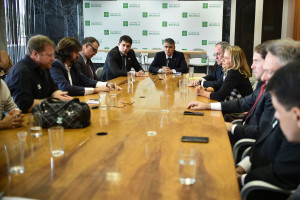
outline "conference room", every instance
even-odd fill
[[[220,109],[193,109],[190,102],[200,102],[209,105],[219,102],[198,94],[197,89],[204,88],[204,83],[209,81],[207,76],[216,72],[216,67],[220,66],[222,83],[229,77],[231,72],[240,70],[222,68],[225,61],[218,51],[219,46],[224,55],[236,56],[235,49],[245,55],[243,59],[248,65],[250,76],[245,78],[254,95],[260,94],[261,82],[252,66],[258,45],[270,40],[284,41],[290,37],[297,46],[300,38],[299,23],[299,2],[295,0],[281,0],[277,3],[267,0],[261,1],[243,0],[205,1],[114,1],[56,0],[26,1],[4,0],[0,5],[0,41],[1,61],[7,56],[14,65],[7,70],[1,67],[1,82],[0,86],[2,114],[0,125],[0,199],[18,198],[23,199],[259,199],[251,196],[259,186],[252,184],[263,179],[248,182],[247,175],[237,172],[238,161],[236,157],[240,157],[228,130],[228,119]],[[299,183],[294,185],[284,179],[281,184],[265,181],[272,186],[264,189],[263,199],[273,199],[273,194],[280,199],[285,199],[294,194]],[[65,87],[80,91],[73,96]],[[9,127],[1,125],[9,119],[13,122]],[[241,111],[237,118],[248,114]],[[31,71],[24,69],[25,62],[28,66]],[[247,119],[246,125],[253,122]],[[178,61],[181,68],[175,66]],[[40,59],[48,57],[47,61]]]

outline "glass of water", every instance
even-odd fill
[[[189,148],[187,149],[181,149],[178,151],[179,169],[179,180],[181,184],[188,185],[194,184],[196,181],[196,158],[197,152],[195,149]]]
[[[38,137],[42,135],[42,117],[41,113],[37,112],[35,113],[29,114],[28,116],[30,131],[30,135],[36,137]]]

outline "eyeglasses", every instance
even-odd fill
[[[217,53],[212,55],[215,56],[213,57],[218,56],[222,55],[222,53]]]
[[[88,43],[88,45],[92,48],[94,53],[97,53],[97,49],[92,46],[92,45]]]

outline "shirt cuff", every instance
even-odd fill
[[[238,124],[234,124],[232,127],[231,132],[232,135],[234,135],[234,131],[237,125]]]
[[[106,87],[107,82],[104,82],[98,81],[96,85],[96,87],[104,87],[102,86]]]
[[[219,102],[217,103],[212,103],[210,104],[211,108],[211,110],[216,110],[221,111],[222,110],[221,103]]]
[[[94,92],[94,88],[85,88],[84,87],[85,91],[84,95],[87,95],[95,93]]]
[[[174,69],[171,70],[173,71],[171,72],[176,73],[176,70]]]
[[[158,73],[162,73],[162,69],[160,69],[159,68]]]
[[[201,86],[203,86],[204,82],[205,81],[206,81],[203,77],[201,81]]]
[[[246,172],[247,173],[250,171],[251,167],[250,156],[246,156],[243,160],[240,161],[237,165],[241,166]]]
[[[241,183],[243,187],[244,185],[245,179],[247,174],[243,174],[241,177]]]

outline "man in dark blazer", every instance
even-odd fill
[[[126,35],[124,35],[120,37],[119,41],[118,46],[114,47],[107,55],[103,70],[101,74],[101,79],[105,80],[106,81],[116,78],[120,76],[127,76],[127,72],[131,71],[132,66],[135,70],[135,75],[138,76],[146,76],[142,68],[136,58],[135,52],[131,49],[132,41],[131,37]]]
[[[75,65],[82,73],[84,75],[89,78],[94,80],[103,81],[102,79],[96,75],[94,66],[91,60],[92,57],[97,54],[98,46],[99,48],[99,43],[97,39],[93,37],[86,37],[82,42],[82,50],[79,52],[79,56]]]
[[[216,44],[214,48],[214,55],[215,59],[214,70],[213,72],[205,76],[200,79],[196,80],[191,83],[191,86],[196,86],[200,85],[207,88],[207,87],[211,87],[215,84],[222,78],[223,78],[223,73],[222,62],[224,55],[225,50],[227,46],[231,46],[230,45],[229,43],[225,41],[221,41]]]
[[[175,43],[173,39],[169,38],[168,38],[164,40],[164,51],[158,52],[156,54],[153,61],[150,66],[149,68],[149,72],[156,73],[161,73],[164,71],[167,73],[174,73],[178,72],[187,73],[188,71],[187,65],[184,56],[184,54],[175,50]]]
[[[52,67],[50,70],[51,76],[54,81],[62,91],[67,91],[69,95],[74,96],[88,95],[89,94],[98,93],[102,91],[108,92],[110,90],[107,83],[94,80],[90,79],[82,74],[78,68],[74,65],[79,55],[79,51],[81,47],[80,43],[74,38],[66,37],[60,40],[55,50],[55,56],[56,60],[52,63]]]
[[[287,189],[295,189],[300,183],[300,124],[300,88],[294,86],[298,84],[300,80],[300,62],[298,61],[286,66],[278,70],[270,80],[267,86],[267,90],[269,90],[272,96],[272,101],[276,110],[275,115],[275,119],[257,140],[245,159],[239,163],[236,169],[239,177],[239,182],[242,185],[254,180],[262,180],[280,187]],[[276,193],[273,197],[272,195],[259,192],[254,194],[253,199],[280,199],[283,198]]]

